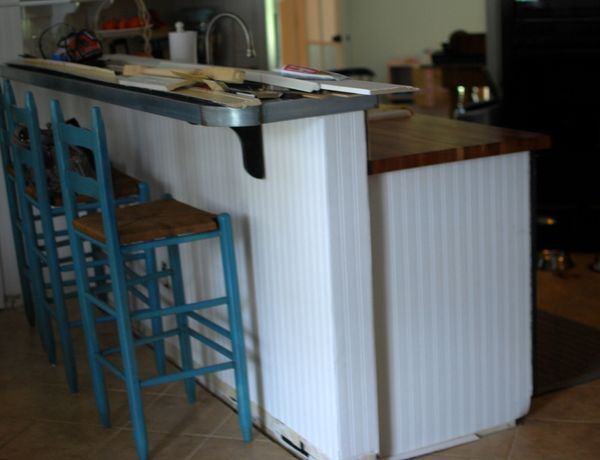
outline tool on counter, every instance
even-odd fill
[[[51,58],[52,60],[91,64],[95,64],[102,55],[103,52],[101,43],[94,33],[86,29],[77,30],[72,26],[66,23],[57,23],[48,27],[42,31],[37,41],[38,47],[40,54],[43,59]],[[47,53],[49,48],[51,48],[51,52]]]
[[[222,81],[229,83],[243,83],[245,76],[244,70],[234,68],[222,67],[205,67],[197,69],[157,67],[150,67],[141,65],[125,64],[122,71],[124,76],[147,75],[163,77],[180,78],[186,78],[190,80],[200,81],[207,79]]]

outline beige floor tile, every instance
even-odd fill
[[[538,288],[538,308],[583,324],[600,329],[600,274],[591,271],[587,268],[593,262],[593,254],[573,253],[571,255],[575,263],[574,267],[562,275],[539,271],[537,272]]]
[[[465,444],[438,452],[434,455],[441,456],[445,456],[450,458],[471,459],[487,459],[491,460],[506,459],[510,452],[516,431],[516,428],[494,433],[483,437],[477,441]]]
[[[0,358],[0,382],[7,382],[12,380],[19,382],[32,382],[52,384],[59,384],[65,382],[64,368],[60,365],[55,366],[50,364],[46,354],[30,353],[18,353],[5,358]]]
[[[149,432],[148,438],[150,457],[153,460],[183,460],[200,447],[208,438],[192,436],[177,436],[170,434]],[[122,431],[108,443],[96,451],[90,453],[88,457],[91,460],[132,460],[137,458],[133,433],[130,431]]]
[[[42,349],[40,339],[36,329],[29,326],[22,310],[0,310],[0,331],[3,331],[0,335],[0,359],[4,362],[13,358],[24,354],[41,355],[46,355]]]
[[[2,415],[6,417],[15,417],[20,419],[80,423],[100,425],[94,397],[91,389],[85,389],[76,394],[71,394],[63,384],[57,385],[41,384],[29,382],[25,385],[14,382],[9,385],[0,385],[0,406],[2,410]],[[129,420],[129,413],[127,396],[125,392],[115,391],[109,391],[108,396],[111,409],[111,416],[112,426],[116,427],[125,425]],[[145,404],[151,404],[159,395],[144,395]]]
[[[215,437],[239,440],[243,440],[242,434],[240,428],[238,414],[232,411],[232,412],[226,420],[212,435]],[[269,438],[255,428],[253,426],[253,441],[264,442],[272,442]]]
[[[283,448],[273,443],[258,442],[244,443],[243,441],[222,439],[214,438],[210,438],[196,453],[187,460],[285,460],[292,460],[296,458]]]
[[[13,438],[19,434],[32,424],[32,422],[26,420],[15,418],[2,416],[0,419],[0,448],[8,442]]]
[[[526,421],[518,427],[510,457],[511,460],[598,460],[600,452],[600,424],[574,423],[564,423],[533,421]]]
[[[176,434],[209,435],[225,422],[232,410],[214,397],[209,396],[206,392],[197,387],[197,401],[191,405],[184,397],[165,395],[160,396],[153,404],[145,409],[145,413],[148,430]]]
[[[40,422],[36,422],[0,448],[0,458],[6,459],[49,460],[81,459],[88,458],[88,454],[99,447],[117,433],[115,430],[105,429],[89,425]]]
[[[532,402],[532,406],[527,420],[565,421],[590,422],[600,423],[600,392],[598,384],[599,380],[591,383],[580,385],[557,392],[551,393],[534,398]]]

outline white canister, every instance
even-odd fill
[[[197,63],[197,31],[185,31],[183,23],[179,21],[175,23],[175,32],[169,32],[169,44],[170,60],[177,62],[193,63]]]

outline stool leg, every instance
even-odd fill
[[[24,199],[19,201],[21,207],[21,211],[24,245],[27,260],[29,263],[29,273],[33,300],[36,307],[35,313],[37,321],[38,333],[40,334],[43,346],[47,353],[49,361],[52,365],[56,365],[56,353],[51,318],[47,306],[46,294],[44,282],[44,276],[40,259],[38,256],[39,249],[36,230],[31,205]],[[19,180],[24,180],[21,176]]]
[[[148,457],[148,448],[147,435],[144,417],[141,389],[135,354],[135,348],[131,320],[128,309],[126,283],[122,267],[115,267],[111,266],[114,302],[120,347],[122,356],[123,368],[128,396],[128,400],[132,422],[135,442],[138,455],[141,460],[146,460]]]
[[[48,265],[48,273],[51,287],[54,310],[59,333],[66,377],[70,391],[74,393],[78,391],[76,365],[72,341],[71,331],[67,309],[65,303],[62,278],[61,276],[59,259],[56,244],[56,239],[53,218],[44,209],[40,209],[40,214],[42,225]]]
[[[175,245],[168,247],[169,261],[173,273],[172,278],[173,294],[175,305],[185,305],[185,295],[180,258],[179,247]],[[179,339],[182,362],[182,366],[185,371],[193,370],[193,363],[189,330],[188,319],[186,314],[176,314],[177,326],[179,330]],[[187,396],[189,402],[195,402],[196,398],[195,378],[187,378],[184,383]]]
[[[96,279],[95,286],[101,288],[107,284],[105,279],[106,275],[105,266],[95,266],[93,270],[95,279]],[[105,258],[103,253],[104,252],[93,246],[92,251],[92,260],[100,260]],[[104,292],[100,294],[99,293],[98,298],[104,302],[107,302],[108,298],[108,294]]]
[[[23,236],[17,222],[21,222],[18,214],[17,197],[14,182],[14,178],[5,173],[5,186],[7,194],[7,200],[8,204],[12,230],[19,275],[19,279],[20,283],[25,311],[28,322],[33,327],[35,323],[35,307],[33,302],[27,268],[28,264],[26,260],[25,253]]]
[[[165,347],[164,340],[162,340],[154,343],[155,362],[158,373],[162,375],[166,374],[166,366]],[[157,279],[152,279],[147,284],[148,296],[150,300],[150,308],[155,311],[161,309],[160,293]],[[154,249],[147,249],[145,252],[145,257],[146,273],[149,274],[156,273],[157,269],[156,254]],[[151,319],[153,334],[161,334],[163,330],[161,317]]]
[[[96,329],[96,324],[94,314],[95,307],[91,303],[87,295],[91,292],[85,260],[83,243],[80,237],[74,235],[74,240],[71,245],[74,268],[74,272],[77,282],[78,297],[82,319],[82,326],[85,338],[88,363],[90,370],[96,405],[101,423],[106,427],[110,427],[110,413],[104,376],[102,367],[96,358],[100,351]]]
[[[220,233],[220,241],[226,290],[228,301],[228,312],[232,338],[232,349],[235,363],[235,376],[239,421],[244,442],[252,441],[252,418],[249,395],[243,325],[241,314],[239,290],[231,221],[228,214],[220,214],[218,218]]]
[[[56,349],[54,336],[51,317],[47,309],[47,304],[44,283],[44,278],[42,269],[39,264],[39,259],[32,262],[29,267],[29,274],[31,283],[32,295],[35,307],[36,324],[38,332],[41,338],[42,345],[48,356],[49,363],[54,366],[56,363]],[[34,258],[29,250],[28,259],[33,260]]]
[[[35,307],[31,290],[31,282],[29,272],[29,264],[26,259],[25,253],[23,236],[19,228],[14,224],[12,228],[13,234],[13,240],[15,247],[15,252],[18,266],[19,278],[26,317],[30,326],[35,326]],[[10,210],[11,216],[13,211]]]

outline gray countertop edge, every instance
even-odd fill
[[[205,126],[220,127],[233,127],[256,126],[268,123],[340,113],[366,110],[377,105],[377,96],[363,96],[341,97],[333,96],[323,99],[311,99],[271,100],[263,101],[262,105],[243,109],[231,108],[206,103],[184,96],[123,86],[50,71],[11,64],[0,65],[0,75],[4,78],[96,100]]]

